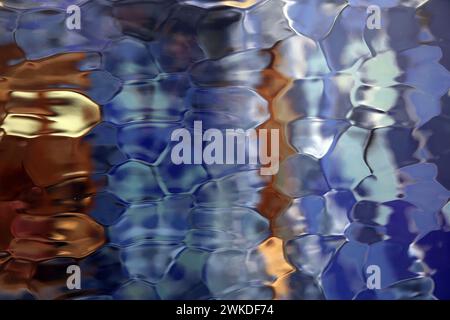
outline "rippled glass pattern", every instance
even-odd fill
[[[448,0],[41,0],[1,0],[0,5],[0,299],[450,299],[450,25]],[[182,127],[193,133],[196,121],[202,121],[204,129],[279,129],[279,171],[273,176],[260,175],[260,164],[173,164],[171,132]],[[75,291],[67,287],[68,266],[79,265],[82,285]],[[80,29],[67,27],[70,5],[77,5],[81,19]],[[378,288],[367,287],[373,265],[381,270]],[[367,27],[373,6],[379,9],[380,29]]]

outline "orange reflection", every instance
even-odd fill
[[[274,234],[274,222],[277,217],[288,208],[292,201],[292,199],[276,190],[273,186],[276,176],[272,176],[271,180],[265,188],[260,192],[261,198],[258,208],[259,212],[270,221],[271,228],[273,236],[268,239],[257,248],[265,258],[266,266],[266,272],[275,279],[272,285],[275,295],[275,300],[288,295],[289,287],[286,276],[295,270],[287,261],[284,255],[283,245],[283,241]],[[271,66],[263,71],[263,82],[257,89],[258,93],[268,101],[269,105],[270,119],[256,129],[278,129],[280,133],[279,146],[280,163],[289,156],[295,153],[294,148],[289,144],[287,134],[287,122],[280,122],[280,118],[277,113],[280,109],[275,106],[278,96],[284,92],[292,81],[273,69],[273,65],[282,58],[277,51],[276,45],[271,51],[273,58]],[[272,146],[269,140],[268,146]]]
[[[266,272],[275,279],[272,285],[275,295],[275,300],[288,295],[289,291],[289,285],[286,280],[286,275],[294,271],[294,269],[286,260],[284,254],[283,245],[283,241],[276,237],[271,237],[258,246],[258,249],[263,256],[266,263]]]
[[[96,186],[90,178],[92,171],[90,146],[81,139],[100,119],[100,107],[82,93],[90,87],[89,73],[78,71],[78,65],[86,56],[82,53],[62,54],[35,61],[27,61],[22,51],[14,44],[0,47],[0,193],[0,287],[14,293],[19,293],[24,290],[35,294],[39,297],[54,298],[62,293],[57,290],[51,294],[43,292],[44,283],[35,278],[35,271],[40,262],[58,257],[83,258],[98,249],[105,241],[104,229],[88,216]],[[51,281],[54,288],[65,285],[66,277],[60,277]]]

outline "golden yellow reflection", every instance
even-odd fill
[[[5,107],[7,114],[0,127],[7,135],[28,138],[32,138],[44,135],[49,135],[71,137],[79,137],[85,135],[100,119],[100,111],[98,106],[91,100],[79,93],[67,91],[27,92],[21,91],[13,91],[8,102]]]
[[[285,276],[294,271],[294,269],[286,260],[284,254],[283,245],[283,241],[276,237],[271,237],[262,243],[258,248],[259,251],[263,256],[265,260],[266,270],[268,274],[276,279],[272,284],[275,294],[275,298],[287,295],[289,291],[289,285],[286,280]]]
[[[61,54],[34,61],[27,60],[21,49],[14,44],[0,46],[0,147],[1,160],[0,169],[0,287],[15,294],[24,291],[31,292],[39,298],[56,298],[62,295],[59,289],[65,282],[64,272],[50,281],[42,280],[36,272],[46,268],[41,262],[60,257],[79,259],[91,254],[105,243],[105,229],[89,216],[96,187],[91,178],[92,171],[91,146],[82,139],[89,130],[101,120],[100,107],[84,94],[90,87],[89,72],[80,71],[77,66],[86,56],[82,53]]]

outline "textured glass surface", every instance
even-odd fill
[[[449,0],[83,0],[1,0],[0,5],[0,299],[450,299],[450,6]],[[176,164],[170,156],[176,143],[170,137],[179,128],[195,136],[197,123],[218,133],[231,129],[279,130],[279,169],[273,176],[261,175],[261,163]],[[81,271],[80,288],[68,287],[68,267],[76,265]],[[79,26],[73,18],[80,15]],[[373,282],[374,269],[379,277]]]

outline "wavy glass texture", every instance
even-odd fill
[[[0,299],[450,299],[450,128],[450,4],[449,0],[252,0],[245,1],[179,0],[4,0],[0,2]],[[261,175],[259,164],[174,165],[170,158],[171,133],[179,127],[194,131],[194,121],[202,121],[204,129],[279,129],[279,172],[271,177]],[[66,288],[67,267],[76,263],[82,271],[81,291]],[[374,264],[382,270],[381,289],[368,290],[366,269]],[[69,30],[66,25],[68,5],[80,6],[81,30]],[[382,27],[374,30],[367,28],[367,10],[372,4],[380,7]]]

